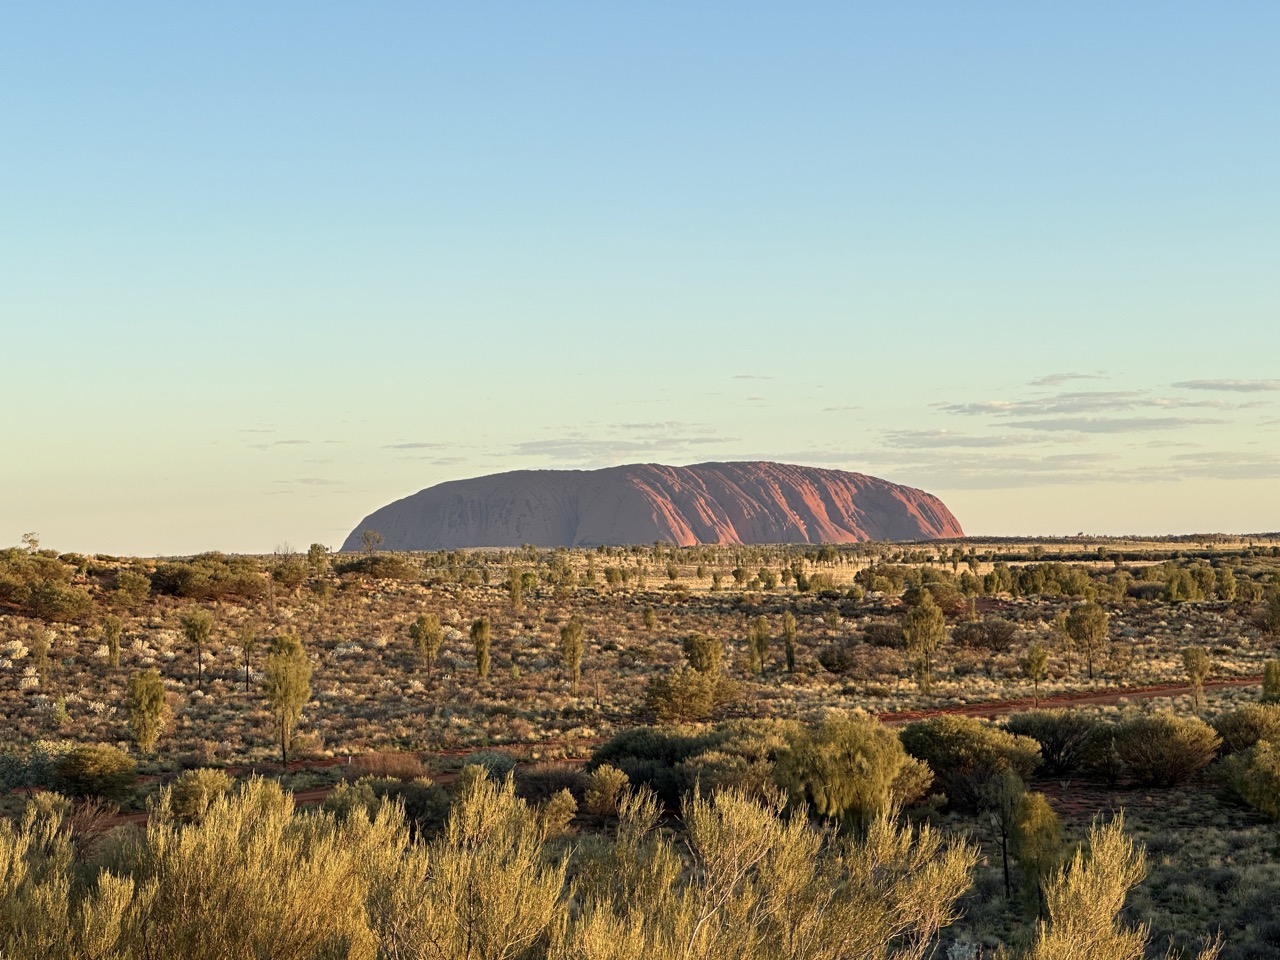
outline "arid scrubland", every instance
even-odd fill
[[[394,554],[370,540],[364,553],[146,559],[62,555],[30,545],[0,553],[0,691],[6,735],[0,760],[8,824],[0,828],[0,932],[13,956],[138,957],[159,941],[187,956],[586,957],[918,957],[1124,957],[1193,955],[1220,931],[1223,958],[1280,957],[1280,584],[1280,547],[1274,539],[1005,541],[839,547],[647,547]],[[278,884],[279,897],[267,904],[249,891]]]

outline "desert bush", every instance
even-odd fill
[[[875,818],[884,815],[891,807],[917,800],[932,780],[926,765],[907,754],[895,733],[873,718],[851,717],[834,717],[826,720],[816,729],[800,729],[793,734],[786,749],[779,756],[776,771],[777,782],[792,795],[793,800],[807,805],[820,815],[864,828]],[[895,792],[895,785],[899,790],[910,789],[914,795],[905,797]]]
[[[1064,709],[1028,711],[1010,716],[1005,724],[1005,729],[1015,735],[1030,738],[1038,743],[1046,770],[1056,776],[1077,774],[1083,769],[1091,737],[1099,722],[1076,710]]]
[[[817,657],[819,663],[827,672],[838,675],[848,672],[857,661],[856,651],[859,644],[850,640],[845,640],[826,645],[818,652]]]
[[[903,645],[903,633],[901,624],[888,622],[871,622],[864,627],[862,633],[867,643],[877,646],[898,648]]]
[[[116,606],[126,609],[132,609],[138,607],[149,598],[152,587],[152,582],[150,577],[139,571],[127,569],[121,569],[115,574],[113,582],[112,601]]]
[[[986,783],[1008,770],[1026,781],[1041,762],[1039,744],[1031,738],[1012,734],[1003,729],[973,718],[954,716],[942,716],[909,724],[901,733],[902,743],[908,753],[929,766],[952,804],[963,809],[977,809]]]
[[[50,780],[51,786],[59,792],[71,797],[96,797],[120,802],[128,793],[134,783],[136,764],[125,752],[104,743],[76,747],[53,762]]]
[[[219,600],[228,599],[251,600],[261,598],[266,592],[266,579],[257,560],[247,557],[227,557],[218,553],[207,553],[188,560],[160,564],[151,578],[154,591],[193,600]]]
[[[606,764],[595,767],[587,776],[584,791],[584,806],[591,813],[602,816],[615,814],[618,808],[618,804],[623,792],[629,785],[627,775],[621,770]]]
[[[709,676],[718,676],[721,670],[721,663],[723,655],[723,643],[717,638],[713,638],[701,633],[694,633],[685,638],[684,649],[689,667],[701,674]]]
[[[1124,928],[1117,920],[1128,891],[1145,876],[1145,854],[1123,833],[1123,817],[1118,817],[1105,826],[1095,823],[1088,837],[1088,855],[1079,850],[1072,861],[1054,875],[1046,884],[1044,896],[1048,919],[1038,924],[1036,942],[1027,956],[1028,960],[1142,960],[1148,939],[1146,927]]]
[[[366,777],[407,781],[425,777],[427,773],[426,766],[416,754],[407,752],[367,752],[351,757],[348,767],[348,775],[351,780]]]
[[[1255,745],[1229,757],[1220,764],[1219,774],[1226,786],[1248,805],[1274,820],[1280,820],[1280,738],[1259,740]]]
[[[1280,739],[1280,704],[1248,704],[1235,710],[1220,715],[1211,722],[1222,742],[1222,753],[1229,754],[1244,751],[1255,745],[1260,739]]]
[[[482,767],[490,778],[499,781],[504,779],[515,770],[517,763],[515,757],[508,753],[496,750],[483,750],[468,755],[463,761],[464,766],[477,766]]]
[[[994,652],[1002,652],[1009,649],[1017,635],[1017,630],[1014,624],[1006,620],[995,618],[972,622],[959,623],[952,629],[952,639],[958,645],[967,647],[990,650]]]
[[[536,808],[537,814],[543,834],[548,837],[554,837],[565,832],[578,812],[578,804],[572,793],[566,789],[558,792]]]
[[[369,579],[396,580],[415,580],[422,572],[417,565],[404,557],[389,553],[371,553],[334,564],[334,572],[340,575],[354,576]]]
[[[516,775],[516,791],[518,796],[530,802],[544,802],[563,790],[567,790],[575,797],[582,797],[586,782],[586,775],[580,766],[562,762],[541,762],[531,766],[520,768]]]
[[[682,666],[663,675],[651,677],[646,684],[643,700],[646,713],[658,724],[675,724],[701,721],[710,718],[716,699],[717,676],[688,666]]]
[[[1264,703],[1280,703],[1280,660],[1268,660],[1264,666],[1264,675],[1262,699]]]
[[[1118,724],[1115,730],[1115,749],[1127,772],[1140,783],[1157,786],[1173,786],[1187,781],[1212,761],[1221,742],[1212,727],[1197,718],[1176,716],[1167,711],[1130,718]]]
[[[182,823],[195,823],[202,819],[214,801],[229,791],[233,785],[233,779],[223,771],[205,768],[186,771],[179,775],[170,786],[163,791],[154,807],[155,811],[164,811]]]

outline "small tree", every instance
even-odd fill
[[[371,529],[367,529],[362,532],[361,538],[362,544],[362,551],[367,554],[372,555],[384,542],[384,536],[378,532]]]
[[[197,670],[197,687],[203,690],[203,649],[209,638],[213,624],[213,617],[209,612],[198,608],[194,608],[183,613],[180,618],[180,624],[187,641],[195,646]]]
[[[581,674],[581,663],[584,645],[583,638],[584,631],[582,623],[575,618],[560,629],[559,648],[562,661],[571,678],[573,696],[577,695],[578,687]]]
[[[1006,899],[1012,898],[1012,885],[1010,867],[1011,848],[1019,811],[1026,793],[1025,784],[1017,774],[1006,768],[985,784],[981,792],[982,803],[989,816],[1001,854],[1003,880]]]
[[[489,617],[481,617],[473,622],[470,629],[470,637],[474,647],[476,665],[478,673],[482,679],[488,676],[490,665],[490,637],[491,631]]]
[[[945,638],[946,628],[944,615],[928,590],[920,590],[916,604],[905,614],[903,622],[903,634],[908,654],[915,663],[921,692],[928,693],[931,688],[934,655]]]
[[[286,634],[272,638],[264,672],[264,694],[269,708],[275,719],[281,747],[282,769],[287,771],[288,748],[293,738],[293,733],[302,711],[311,694],[310,682],[312,667],[303,647],[301,639],[295,634]]]
[[[1263,701],[1269,703],[1280,702],[1280,660],[1267,660],[1264,667],[1263,691],[1262,696]]]
[[[1022,661],[1022,668],[1027,677],[1032,681],[1034,690],[1034,704],[1038,709],[1040,685],[1047,675],[1048,655],[1046,648],[1038,642],[1029,647],[1026,655]]]
[[[33,667],[42,685],[48,681],[50,668],[49,653],[52,640],[52,633],[44,627],[36,627],[32,633],[29,649]]]
[[[1197,646],[1185,648],[1182,652],[1184,668],[1193,691],[1193,699],[1196,711],[1203,707],[1203,692],[1204,682],[1211,671],[1212,665],[1208,652],[1205,648]]]
[[[1095,658],[1107,639],[1109,622],[1109,617],[1100,605],[1092,601],[1073,606],[1066,618],[1064,626],[1066,634],[1078,645],[1085,655],[1089,680],[1093,680],[1095,676],[1094,669]]]
[[[931,778],[925,765],[908,756],[895,732],[871,718],[831,717],[815,729],[801,729],[789,738],[788,746],[779,756],[775,774],[778,784],[822,816],[863,828],[896,805],[913,801],[928,788]],[[912,796],[903,795],[903,788],[909,784]]]
[[[308,549],[307,562],[312,574],[317,575],[325,573],[329,568],[329,548],[319,543],[312,543]]]
[[[514,610],[519,611],[523,605],[523,578],[522,571],[515,567],[510,567],[508,575],[508,587],[511,603]]]
[[[158,671],[154,669],[133,672],[129,680],[125,700],[128,724],[139,751],[143,753],[151,753],[170,716],[162,680]]]
[[[1273,588],[1269,594],[1262,613],[1261,621],[1266,632],[1273,636],[1280,635],[1280,588]]]
[[[720,674],[723,649],[721,641],[701,633],[693,633],[684,640],[684,651],[690,667],[707,676],[716,677]]]
[[[443,633],[438,617],[434,614],[423,613],[418,616],[408,629],[415,650],[426,668],[429,677],[442,643]]]
[[[767,656],[770,640],[768,622],[764,616],[758,616],[753,621],[748,631],[748,638],[749,660],[753,672],[760,675],[763,671]]]
[[[251,671],[251,657],[259,642],[252,628],[246,627],[241,630],[238,638],[244,659],[245,692],[248,693],[250,689]]]
[[[118,668],[120,661],[120,642],[122,634],[123,622],[118,616],[108,614],[102,618],[102,628],[103,634],[108,650],[108,660],[111,668]]]
[[[796,656],[796,619],[790,610],[784,612],[782,630],[787,673],[794,673]]]
[[[656,629],[657,623],[656,612],[652,606],[646,606],[643,613],[643,624],[647,632],[652,635]]]
[[[1044,885],[1061,863],[1061,833],[1059,819],[1043,794],[1029,791],[1022,796],[1013,830],[1012,841],[1013,854],[1022,871],[1024,888],[1028,901],[1035,904],[1038,913],[1043,914]]]

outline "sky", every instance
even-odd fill
[[[336,545],[374,508],[438,482],[511,469],[768,459],[858,470],[939,494],[971,535],[1263,532],[1280,527],[1280,4],[950,3],[343,3],[95,4],[51,2],[0,7],[0,436],[0,546],[32,530],[55,549],[152,555]]]

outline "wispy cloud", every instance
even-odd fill
[[[997,448],[1038,442],[1035,438],[1027,436],[986,436],[962,434],[947,430],[901,430],[884,433],[884,441],[887,446],[903,449],[959,448]]]
[[[1009,421],[1008,426],[1019,429],[1054,432],[1074,432],[1096,434],[1124,433],[1187,428],[1194,426],[1222,424],[1228,422],[1220,419],[1176,417],[1139,417],[1119,418],[1097,417],[1064,417],[1032,420]]]
[[[382,449],[409,450],[440,449],[448,447],[449,444],[438,442],[397,442],[383,445]]]
[[[822,408],[822,412],[846,412],[863,410],[865,407],[854,405],[846,405],[842,406],[833,406]]]
[[[1280,391],[1280,379],[1201,379],[1177,382],[1171,386],[1181,389],[1208,391],[1254,392]]]
[[[751,374],[738,374],[732,376],[732,379],[739,380],[770,380],[774,379],[772,376]]]
[[[1076,373],[1058,373],[1042,376],[1028,381],[1030,386],[1041,387],[1058,386],[1069,381],[1086,380],[1103,380],[1108,378],[1102,374]]]

